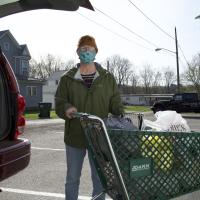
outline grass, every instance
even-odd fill
[[[39,116],[39,111],[34,111],[36,112],[33,111],[31,112],[26,112],[24,113],[25,119],[34,120],[39,119],[38,114]],[[51,119],[55,119],[58,118],[58,117],[55,112],[55,111],[52,110],[50,113],[50,115]]]
[[[138,112],[146,112],[151,111],[150,107],[148,106],[125,106],[125,111],[131,112],[129,111]]]
[[[128,112],[132,111],[133,112],[146,112],[151,111],[150,108],[151,107],[145,106],[125,106],[125,111]],[[30,120],[34,120],[41,119],[37,116],[39,115],[39,111],[31,111],[33,112],[28,111],[30,112],[25,112],[24,117],[25,115],[25,119]],[[56,115],[54,110],[52,110],[50,114],[51,119],[55,119],[59,117]]]

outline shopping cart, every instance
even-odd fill
[[[167,200],[200,189],[200,133],[194,132],[190,133],[170,132],[149,132],[113,129],[111,130],[107,130],[103,121],[98,117],[82,113],[79,114],[82,127],[85,133],[87,139],[89,151],[92,155],[96,168],[105,191],[93,198],[96,199],[104,193],[106,193],[115,200]]]

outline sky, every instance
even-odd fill
[[[200,19],[195,19],[196,16],[200,14],[200,0],[118,0],[90,0],[92,4],[96,8],[95,12],[82,8],[73,12],[66,11],[44,10],[31,11],[0,18],[0,30],[5,30],[9,29],[19,44],[27,44],[29,50],[33,58],[37,59],[48,54],[52,54],[59,57],[64,61],[72,59],[78,62],[78,57],[76,53],[77,44],[80,37],[87,34],[95,37],[99,51],[96,57],[96,61],[102,63],[109,57],[117,54],[129,60],[133,64],[132,68],[137,71],[141,70],[143,66],[147,64],[151,65],[153,69],[160,71],[169,66],[176,73],[176,60],[175,53],[169,53],[169,51],[164,50],[156,52],[155,48],[164,48],[175,52],[175,26],[177,29],[177,34],[178,42],[182,50],[179,49],[180,65],[180,73],[183,73],[187,66],[185,59],[190,62],[194,55],[200,52]],[[136,5],[141,11],[167,33],[164,33],[154,25],[138,11],[135,7]]]

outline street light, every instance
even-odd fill
[[[172,51],[164,48],[156,48],[155,51],[165,50],[175,54],[176,55],[176,59],[177,73],[177,92],[180,93],[180,84],[179,69],[179,64],[178,49],[178,42],[177,37],[176,26],[175,29],[175,41],[176,51]]]
[[[200,19],[200,15],[199,15],[194,18],[196,19]]]
[[[176,52],[163,48],[156,48],[155,51],[165,50],[171,52],[171,53],[175,53],[176,55]]]

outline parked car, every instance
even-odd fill
[[[28,165],[30,158],[30,142],[26,139],[20,139],[18,138],[23,132],[25,124],[25,120],[23,116],[23,112],[25,108],[25,102],[24,97],[20,95],[18,86],[17,81],[11,67],[8,62],[3,53],[0,50],[0,111],[0,181],[4,180],[4,179],[9,177],[14,174],[23,169]]]
[[[173,95],[172,99],[168,100],[162,100],[154,102],[153,106],[151,108],[154,113],[158,111],[171,110],[173,110],[180,113],[183,112],[200,112],[200,102],[198,98],[198,94],[196,93],[179,93],[174,95]]]
[[[8,61],[2,51],[0,49],[0,181],[1,181],[15,174],[23,169],[28,166],[30,159],[31,152],[30,151],[31,147],[30,140],[18,138],[23,133],[25,125],[25,120],[23,114],[25,107],[25,101],[24,97],[20,95],[20,93],[17,81],[12,69]],[[48,0],[42,0],[38,1],[34,0],[11,0],[5,0],[0,3],[0,17],[2,17],[20,12],[32,10],[37,9],[51,9],[71,11],[75,11],[81,6],[89,9],[94,10],[89,0]]]

